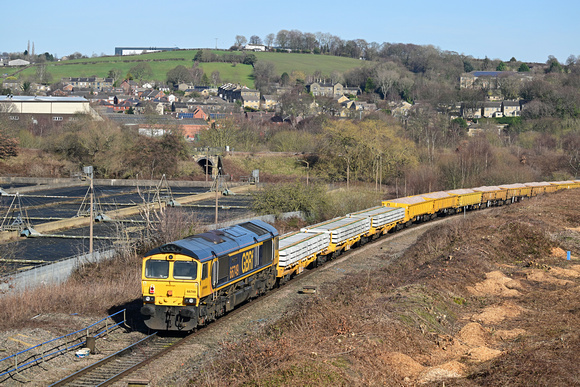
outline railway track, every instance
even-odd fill
[[[188,338],[178,337],[160,337],[154,333],[127,347],[65,378],[49,386],[75,386],[79,387],[96,386],[105,386],[119,380],[138,368],[163,355],[177,346]]]

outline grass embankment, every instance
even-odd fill
[[[580,267],[578,258],[567,262],[563,250],[571,250],[573,256],[580,256],[580,209],[577,205],[578,192],[569,191],[527,201],[513,206],[477,213],[465,220],[460,217],[427,233],[392,266],[386,266],[377,272],[364,272],[346,277],[338,284],[327,284],[319,293],[323,295],[305,301],[289,312],[286,317],[244,341],[223,344],[223,354],[200,370],[210,385],[407,385],[419,383],[432,385],[504,385],[577,385],[580,380],[580,371],[574,367],[580,348],[580,287]],[[388,254],[382,253],[385,260],[393,259]]]
[[[153,73],[152,79],[164,81],[168,71],[180,65],[190,68],[198,50],[181,50],[129,56],[113,56],[81,59],[59,62],[47,62],[47,70],[55,82],[64,77],[84,77],[93,76],[106,77],[110,69],[119,69],[126,75],[130,68],[143,61],[149,63]],[[305,74],[312,74],[316,71],[320,71],[324,76],[330,76],[333,71],[342,73],[350,69],[360,66],[361,62],[357,59],[323,55],[289,53],[255,52],[257,59],[274,63],[277,75],[281,75],[285,72],[289,74],[293,71],[301,71]],[[243,84],[249,87],[254,87],[252,75],[253,69],[251,65],[224,63],[201,63],[200,66],[208,76],[214,71],[219,71],[222,81]],[[33,76],[37,73],[34,65],[16,74],[23,77]],[[220,56],[230,52],[211,50]]]

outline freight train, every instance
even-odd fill
[[[272,226],[259,220],[253,220],[230,227],[205,232],[163,245],[147,253],[143,259],[142,272],[142,284],[143,304],[141,310],[145,323],[150,329],[169,331],[189,331],[213,321],[247,300],[254,298],[300,274],[307,268],[314,267],[348,250],[388,233],[441,216],[490,207],[506,205],[527,198],[564,189],[580,188],[580,180],[570,181],[546,182],[492,186],[434,192],[384,201],[382,205],[306,227],[297,232],[282,235]]]

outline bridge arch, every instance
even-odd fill
[[[213,170],[215,166],[213,161],[211,157],[207,158],[208,157],[202,157],[197,160],[197,164],[201,167],[205,174],[209,175],[213,175]]]

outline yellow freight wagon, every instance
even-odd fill
[[[413,196],[409,197],[406,197],[394,199],[382,202],[382,205],[386,207],[397,207],[405,209],[405,216],[404,221],[406,223],[414,221],[421,220],[426,216],[434,213],[433,208],[433,201],[417,196]]]
[[[554,182],[550,182],[550,184],[553,188],[553,192],[560,190],[567,188],[566,187],[565,181],[552,181]]]
[[[481,192],[475,191],[471,189],[458,189],[454,190],[447,191],[445,192],[452,194],[457,195],[458,201],[457,205],[460,207],[468,207],[475,208],[479,207],[482,201],[483,193]]]
[[[551,185],[549,183],[543,182],[533,182],[529,183],[525,183],[524,185],[531,188],[531,196],[535,196],[540,195],[546,192],[546,187]]]
[[[473,190],[478,192],[482,192],[482,203],[488,207],[495,204],[501,205],[506,200],[507,194],[507,190],[504,190],[496,186],[483,186],[481,187],[473,188]]]
[[[521,193],[521,188],[519,184],[508,184],[504,185],[501,185],[498,187],[507,191],[507,195],[506,199],[510,201],[516,200],[514,198],[521,196],[520,191]]]
[[[337,252],[349,250],[351,246],[360,240],[362,236],[369,232],[371,225],[371,218],[357,218],[339,217],[325,222],[305,227],[299,230],[304,233],[325,233],[330,235],[330,239],[328,247],[321,253],[325,255]]]
[[[564,181],[560,182],[560,185],[561,189],[569,189],[576,188],[576,184],[574,181],[568,180],[569,181]]]
[[[418,195],[424,198],[433,200],[433,213],[447,212],[447,210],[457,208],[458,199],[456,195],[441,191]]]

